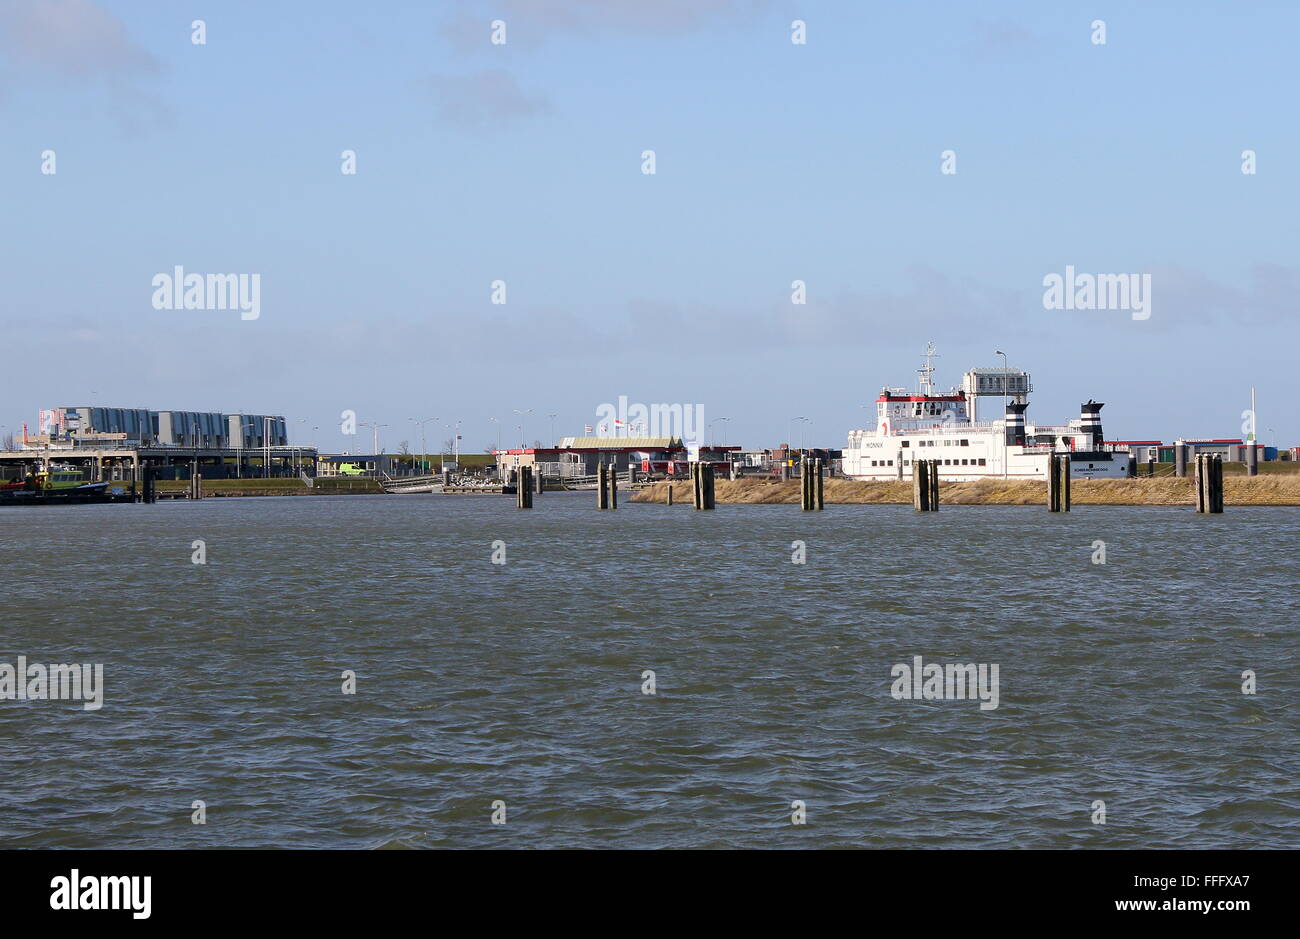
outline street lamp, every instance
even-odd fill
[[[558,415],[555,413],[551,413],[547,415],[551,422],[551,446],[556,446],[557,440],[555,433],[554,424],[555,420]]]
[[[720,422],[725,422],[731,419],[728,417],[719,417],[710,422],[710,432],[713,439],[713,444],[716,446],[718,442],[716,435],[712,430],[713,425]]]
[[[497,443],[496,450],[499,452],[501,448],[501,423],[499,419],[495,417],[489,417],[489,420],[497,425]]]
[[[1008,384],[1008,376],[1009,368],[1006,354],[1000,350],[995,350],[995,354],[1002,356],[1004,361],[1003,378],[1004,393],[1003,446],[1004,454],[1003,461],[1004,479],[1008,478],[1008,461],[1006,411],[1006,407],[1009,401],[1007,392]]]
[[[518,426],[520,433],[521,444],[520,445],[521,449],[526,448],[526,439],[524,435],[524,420],[526,416],[531,413],[533,409],[513,409],[515,413],[520,415],[520,422]]]
[[[806,428],[811,419],[805,416],[791,418],[792,420],[802,422],[803,426],[801,429],[801,445],[800,449],[801,455],[804,450],[806,442]]]
[[[413,418],[408,419],[416,424],[420,427],[422,451],[421,455],[422,469],[423,470],[428,468],[423,464],[427,463],[427,446],[425,429],[425,425],[430,422],[435,422],[440,419],[437,417],[432,417],[424,420]]]

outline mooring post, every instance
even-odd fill
[[[673,506],[673,481],[670,479],[666,479],[666,505]]]
[[[610,463],[608,469],[609,496],[608,501],[608,506],[612,511],[617,509],[617,463]]]
[[[1058,468],[1058,457],[1054,453],[1049,456],[1048,475],[1048,511],[1054,513],[1060,511],[1060,494],[1059,490],[1060,480]]]
[[[144,502],[147,504],[153,504],[156,500],[156,469],[151,465],[146,464],[143,470],[143,480]]]
[[[1064,512],[1071,512],[1071,492],[1072,468],[1071,457],[1067,455],[1061,455],[1058,460],[1059,464],[1060,479],[1058,488],[1059,492],[1060,510]]]
[[[1215,453],[1210,459],[1208,476],[1210,481],[1210,510],[1216,514],[1223,511],[1223,458]]]
[[[813,500],[811,480],[811,471],[807,454],[802,454],[800,464],[801,504],[801,511],[813,511]]]
[[[1258,450],[1256,445],[1253,440],[1247,443],[1246,454],[1246,472],[1248,476],[1254,476],[1258,475]]]
[[[1174,444],[1175,468],[1175,473],[1178,478],[1186,478],[1187,474],[1187,445],[1180,443]]]
[[[939,510],[940,500],[939,471],[940,461],[936,459],[930,461],[930,469],[929,478],[930,488],[929,511],[935,512]]]
[[[915,458],[912,462],[913,490],[913,505],[915,511],[926,511],[928,507],[929,492],[926,462]]]
[[[607,464],[602,461],[597,464],[597,490],[598,494],[597,505],[598,510],[607,510],[608,508]]]
[[[530,509],[532,505],[532,467],[519,467],[516,489],[517,509]]]
[[[703,464],[702,469],[702,510],[713,510],[715,506],[715,467],[711,464]]]
[[[541,494],[544,490],[544,477],[542,472],[540,466],[536,466],[530,469],[530,473],[535,474],[535,485],[533,488],[534,494]]]
[[[1201,514],[1208,512],[1208,504],[1206,496],[1206,485],[1205,454],[1196,454],[1194,470],[1194,486],[1196,513]]]
[[[823,458],[816,458],[816,474],[815,481],[816,485],[815,500],[815,509],[819,511],[824,510],[824,462]]]

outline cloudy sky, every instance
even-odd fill
[[[0,8],[0,323],[4,356],[0,425],[12,432],[43,407],[85,405],[284,413],[300,439],[332,450],[357,446],[338,432],[342,410],[381,424],[385,448],[420,439],[409,419],[460,420],[468,450],[516,437],[540,438],[581,431],[605,401],[696,403],[734,443],[769,447],[787,438],[791,416],[809,416],[808,442],[838,447],[884,384],[912,386],[926,341],[937,342],[939,382],[953,385],[967,367],[998,364],[997,348],[1035,376],[1031,418],[1063,422],[1089,397],[1104,401],[1107,437],[1236,436],[1254,384],[1264,441],[1300,445],[1300,420],[1292,396],[1300,297],[1300,150],[1294,104],[1300,12],[1290,3],[859,2],[824,0],[508,0],[426,3],[6,0]],[[154,309],[152,278],[179,265],[189,272],[260,274],[261,313]],[[1076,272],[1151,274],[1151,317],[1136,321],[1127,310],[1044,310],[1044,276]],[[791,43],[792,20],[805,20],[807,44]],[[343,150],[356,151],[356,175],[341,173]],[[793,281],[806,282],[807,303],[791,303]],[[506,21],[505,45],[490,42],[496,18]],[[205,21],[206,44],[193,43],[193,20]],[[506,282],[506,304],[491,302],[496,280]],[[643,151],[655,151],[655,174],[643,174]],[[1244,150],[1254,150],[1256,173],[1242,173]]]

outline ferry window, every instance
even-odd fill
[[[901,444],[902,448],[908,448],[909,446],[909,441],[907,440],[903,440]]]
[[[978,461],[978,465],[982,466],[986,465],[986,459],[981,457]]]
[[[887,465],[892,467],[894,465],[894,461],[892,460],[887,460]]]
[[[961,439],[960,442],[960,446],[969,446],[969,440],[967,439]]]

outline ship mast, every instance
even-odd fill
[[[933,394],[933,374],[935,370],[932,361],[937,355],[933,341],[928,341],[925,356],[925,364],[917,370],[919,394],[927,396]]]

